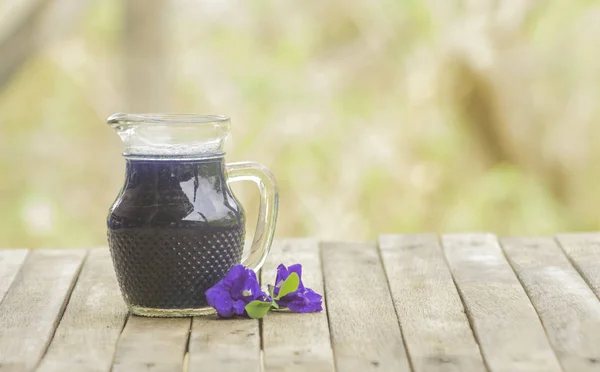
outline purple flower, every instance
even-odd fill
[[[239,315],[247,315],[245,305],[255,300],[272,301],[261,289],[255,272],[240,264],[233,267],[222,280],[205,292],[206,298],[209,305],[217,310],[218,315],[222,317],[232,317],[234,314]]]
[[[288,267],[282,264],[280,264],[277,269],[277,274],[275,284],[272,288],[274,297],[278,296],[281,286],[291,273],[296,273],[300,280],[297,290],[287,294],[281,298],[275,300],[280,307],[288,307],[292,312],[305,313],[322,311],[322,296],[318,294],[313,290],[309,288],[305,288],[302,282],[302,268],[301,264],[295,264]]]

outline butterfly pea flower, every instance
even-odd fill
[[[217,310],[218,316],[228,318],[234,315],[247,315],[245,307],[247,304],[255,300],[267,302],[271,302],[271,298],[267,294],[262,291],[255,272],[247,268],[240,264],[234,266],[222,280],[205,292],[206,298],[209,305]]]
[[[277,269],[277,274],[275,282],[275,286],[270,286],[271,289],[276,302],[280,308],[288,307],[291,311],[300,313],[317,312],[322,311],[322,296],[317,293],[313,290],[305,287],[302,281],[302,264],[296,264],[287,267],[281,263]],[[297,290],[287,294],[281,298],[277,299],[281,287],[291,273],[296,273],[300,279]]]
[[[205,293],[209,305],[216,309],[219,316],[227,318],[237,315],[241,315],[256,319],[264,317],[271,309],[288,308],[291,312],[305,313],[322,311],[322,296],[310,288],[305,287],[301,279],[302,273],[302,267],[299,263],[288,267],[282,264],[277,269],[275,285],[268,285],[270,296],[262,291],[255,272],[240,265],[235,265],[223,279]]]

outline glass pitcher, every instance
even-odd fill
[[[124,185],[109,212],[107,237],[121,292],[131,312],[142,316],[192,316],[210,312],[204,292],[222,279],[232,266],[241,263],[256,271],[262,266],[269,251],[276,224],[278,197],[275,179],[266,167],[254,162],[225,163],[223,146],[230,130],[230,119],[224,116],[185,114],[115,114],[108,118],[108,124],[117,131],[125,146],[126,172]],[[255,181],[260,190],[259,217],[248,257],[242,262],[243,249],[245,238],[245,215],[242,206],[232,192],[228,184],[243,180]]]

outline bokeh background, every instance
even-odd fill
[[[124,162],[120,155],[122,143],[104,121],[113,112],[192,112],[222,114],[232,117],[232,135],[228,144],[228,161],[254,160],[269,166],[278,179],[281,197],[277,236],[316,236],[329,239],[373,239],[380,232],[455,231],[489,230],[500,234],[546,234],[561,230],[600,229],[600,4],[591,0],[465,0],[461,1],[413,0],[197,0],[0,0],[0,247],[80,247],[105,244],[105,216],[123,181]],[[258,194],[251,186],[236,188],[250,215],[255,213]]]

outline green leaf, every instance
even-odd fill
[[[271,305],[274,309],[278,309],[281,307],[274,301],[272,301]]]
[[[268,292],[270,297],[273,298],[274,298],[274,288],[276,287],[269,285],[268,288]]]
[[[245,305],[245,309],[249,317],[255,319],[263,318],[267,314],[271,307],[271,302],[266,302],[255,300]]]
[[[277,298],[278,299],[282,298],[284,296],[297,290],[300,282],[299,276],[294,272],[293,271],[283,283],[280,288]]]

